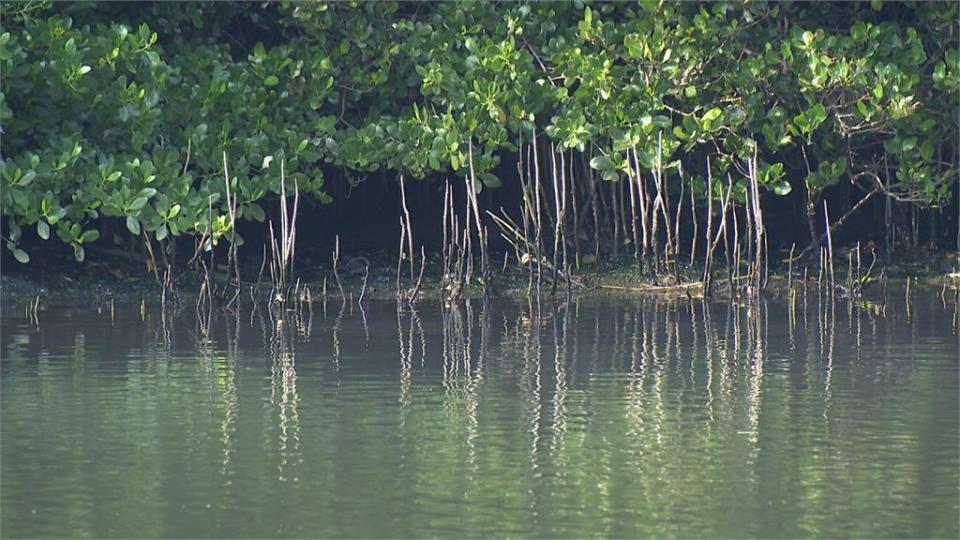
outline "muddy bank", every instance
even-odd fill
[[[5,264],[0,277],[0,299],[5,309],[37,302],[37,298],[47,306],[73,306],[86,304],[160,302],[163,290],[154,274],[141,266],[112,261],[39,267]],[[656,276],[642,275],[629,259],[602,265],[585,265],[570,274],[569,296],[583,296],[652,294],[695,298],[703,296],[701,267],[687,267],[675,273]],[[313,264],[299,272],[298,291],[315,301],[331,301],[386,300],[395,300],[397,289],[397,266],[387,264],[383,257],[355,257],[344,262],[338,269],[342,292],[331,269]],[[956,253],[919,252],[904,255],[889,264],[875,267],[865,281],[863,291],[864,296],[882,295],[887,287],[901,289],[909,279],[912,286],[955,294],[960,281],[960,263]],[[779,267],[771,271],[765,295],[781,295],[790,287],[829,287],[826,276],[819,276],[816,266],[796,264],[792,268],[792,277],[788,275],[788,267]],[[515,266],[497,269],[487,292],[492,298],[526,298],[531,289],[530,269]],[[243,270],[243,300],[269,301],[270,287],[268,277],[260,276],[253,267]],[[436,300],[449,296],[450,290],[444,290],[442,276],[429,270],[433,265],[429,260],[416,297],[422,300]],[[202,283],[200,274],[182,271],[169,294],[183,300],[194,298]],[[560,277],[555,288],[547,276],[543,276],[541,292],[543,296],[564,299],[568,294],[566,280]],[[730,290],[725,270],[715,272],[711,296],[730,297]],[[845,296],[846,268],[837,268],[835,276],[836,294]],[[466,297],[481,297],[483,285],[475,280],[460,293]],[[213,273],[213,283],[226,284],[226,273],[219,269]],[[403,275],[400,287],[408,291],[415,286]]]

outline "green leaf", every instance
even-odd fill
[[[133,216],[126,216],[126,226],[130,233],[136,236],[139,236],[141,231],[139,221]]]
[[[498,177],[490,173],[482,173],[479,175],[483,184],[487,187],[493,189],[500,187],[502,184]]]
[[[251,204],[244,207],[244,214],[250,217],[250,218],[259,222],[263,222],[265,219],[265,214],[263,209],[259,205],[255,204]]]
[[[729,122],[732,126],[737,126],[741,124],[745,121],[747,116],[745,111],[740,107],[733,107],[728,110],[727,114],[727,118]]]
[[[100,232],[94,229],[90,230],[84,231],[80,238],[80,243],[86,243],[93,242],[100,238]]]
[[[45,221],[41,220],[37,222],[37,230],[38,236],[45,240],[49,239],[50,231],[48,223]]]
[[[806,134],[812,133],[826,118],[827,114],[823,105],[819,103],[806,111],[796,116],[792,119],[793,123],[800,132]]]
[[[818,103],[813,107],[807,111],[806,115],[810,121],[811,127],[811,131],[824,122],[827,117],[827,113],[822,103]]]
[[[83,262],[85,258],[85,250],[83,246],[75,243],[73,245],[74,255],[77,262]]]
[[[945,62],[941,61],[936,64],[933,75],[933,80],[936,84],[940,82],[946,78],[946,66]]]
[[[58,207],[51,213],[47,214],[47,220],[51,225],[55,225],[61,219],[66,216],[66,209]],[[95,217],[95,215],[91,217]]]
[[[883,98],[884,94],[883,86],[882,86],[880,82],[877,82],[873,90],[873,93],[876,99],[879,100]]]
[[[775,163],[764,170],[762,182],[765,183],[771,184],[779,180],[784,175],[783,168],[783,163]]]
[[[865,36],[867,31],[866,24],[862,21],[856,21],[853,25],[851,29],[851,37],[856,40],[860,40]]]
[[[701,119],[701,123],[708,123],[712,122],[717,119],[722,115],[722,110],[716,107],[709,110],[703,115]]]
[[[819,171],[808,174],[805,178],[805,183],[808,189],[812,194],[816,194],[825,187],[825,182],[822,174]]]
[[[277,76],[273,75],[268,75],[264,80],[264,84],[269,87],[271,87],[275,86],[279,84],[279,80]]]
[[[137,197],[130,203],[129,209],[133,211],[137,211],[143,209],[148,202],[147,198],[143,197]]]
[[[846,171],[847,165],[847,161],[845,157],[841,157],[836,161],[832,163],[831,168],[831,175],[834,177],[838,177],[842,175]]]
[[[615,169],[615,167],[611,160],[605,156],[600,155],[592,158],[590,162],[591,168],[602,171],[611,171]]]
[[[157,240],[160,241],[164,240],[167,236],[168,234],[168,230],[166,226],[165,225],[161,225],[156,231],[155,235]]]
[[[722,109],[715,107],[706,112],[701,118],[700,125],[705,131],[713,131],[720,127],[719,126],[717,121],[722,117],[723,113]]]
[[[12,252],[16,260],[24,265],[30,261],[30,257],[26,252],[19,248],[13,248]]]
[[[789,194],[792,190],[792,186],[788,181],[784,180],[780,180],[772,183],[772,189],[774,193],[780,196],[784,196]]]

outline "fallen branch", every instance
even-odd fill
[[[703,283],[699,281],[695,282],[673,285],[666,285],[662,286],[652,285],[625,286],[607,285],[600,285],[600,289],[605,289],[635,292],[653,292],[657,293],[680,292],[703,289]]]
[[[832,234],[837,228],[844,224],[849,217],[858,210],[874,195],[880,192],[879,188],[868,192],[868,193],[840,218],[836,222],[829,226],[827,230],[819,238],[819,240],[824,240],[827,236]],[[811,243],[797,254],[796,258],[793,260],[798,260],[802,258],[814,248],[819,243],[816,241],[811,241]]]
[[[529,248],[522,232],[516,224],[504,213],[504,217],[501,217],[487,210],[486,213],[491,217],[501,230],[501,235],[515,250],[520,251],[517,242],[511,241],[506,233],[510,234],[519,242],[523,242],[528,249],[518,256],[518,260],[523,264],[536,262],[535,258],[530,255]],[[582,288],[586,286],[571,277],[569,273],[555,267],[546,257],[542,257],[539,264],[545,267],[559,277],[570,281],[568,282]]]

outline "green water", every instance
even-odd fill
[[[142,306],[94,302],[84,308],[43,307],[35,316],[22,306],[3,306],[0,368],[0,533],[4,537],[404,537],[441,536],[634,537],[957,537],[960,514],[960,417],[956,304],[935,294],[915,293],[908,312],[902,296],[882,306],[830,302],[812,292],[794,299],[749,305],[656,299],[586,300],[570,303],[471,303],[445,309],[432,303],[398,313],[395,304],[314,305],[277,320],[246,307],[237,318],[221,313],[199,320],[192,304],[162,308],[150,297]]]

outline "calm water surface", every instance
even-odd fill
[[[908,312],[902,296],[884,305],[831,302],[812,291],[791,301],[768,301],[754,305],[646,298],[555,303],[468,302],[448,309],[432,303],[398,313],[395,303],[367,303],[365,307],[313,304],[278,320],[247,307],[238,318],[220,313],[199,321],[193,307],[93,304],[81,309],[42,308],[35,316],[16,306],[3,306],[0,346],[0,524],[3,537],[305,536],[340,537],[452,536],[699,537],[788,536],[957,537],[960,514],[960,417],[956,304],[935,294],[915,294]]]

